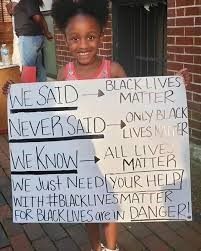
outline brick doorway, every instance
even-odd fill
[[[113,1],[113,50],[114,59],[120,63],[126,70],[128,76],[144,76],[163,75],[165,72],[166,54],[166,50],[165,46],[166,42],[167,12],[167,7],[164,1],[146,1],[146,2],[134,0],[127,1],[125,0]]]

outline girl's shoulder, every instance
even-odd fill
[[[127,77],[126,73],[122,66],[118,63],[114,61],[112,61],[111,64],[111,78],[120,78]]]

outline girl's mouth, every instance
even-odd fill
[[[79,55],[82,56],[86,56],[90,53],[86,52],[80,52]]]

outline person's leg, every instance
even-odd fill
[[[38,81],[46,81],[46,74],[44,68],[42,64],[42,57],[41,50],[43,46],[44,38],[44,36],[20,36],[19,39],[19,47],[20,55],[22,66],[35,66],[37,67],[37,71]]]
[[[101,251],[100,237],[99,228],[99,224],[93,223],[87,223],[89,224],[85,224],[89,237],[89,238],[92,248],[93,251]]]
[[[37,55],[37,59],[36,63],[37,69],[37,78],[39,82],[45,82],[46,80],[46,71],[43,65],[42,55],[42,51],[44,43],[44,37],[42,36],[40,36],[40,42]]]
[[[22,64],[22,66],[36,66],[37,54],[37,47],[35,46],[34,45],[33,37],[31,36],[20,36],[18,42],[20,55],[20,59]]]
[[[40,49],[39,53],[38,51],[37,63],[36,61],[37,71],[37,80],[40,82],[45,82],[46,80],[46,71],[43,65],[42,55],[42,51],[40,51],[43,49]]]
[[[116,250],[117,248],[117,229],[118,231],[117,224],[115,223],[105,223],[104,222],[103,227],[106,243],[106,248],[110,250]]]

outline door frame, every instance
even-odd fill
[[[118,33],[120,32],[118,28],[118,18],[121,6],[126,6],[131,7],[138,6],[142,6],[146,3],[162,3],[167,5],[167,0],[112,0],[112,25],[113,35],[112,39],[113,45],[113,59],[119,62],[119,43],[118,39],[120,34]],[[161,45],[161,51],[163,51],[163,57],[164,59],[162,67],[162,74],[165,75],[167,71],[167,59],[166,61],[167,55],[167,22],[164,26],[163,24],[163,42]],[[165,22],[167,21],[167,14],[166,12],[166,17],[163,19],[166,19]]]

